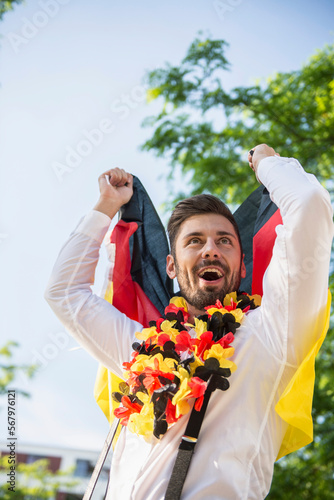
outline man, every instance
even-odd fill
[[[270,488],[274,464],[289,426],[275,409],[283,393],[305,363],[321,335],[325,325],[330,251],[333,233],[332,210],[328,194],[312,176],[305,173],[296,160],[280,157],[268,145],[258,145],[248,160],[258,179],[268,190],[272,199],[281,210],[284,225],[278,227],[273,256],[264,278],[262,306],[247,313],[235,336],[233,360],[238,367],[230,379],[231,387],[227,392],[215,391],[211,397],[182,494],[183,500],[216,499],[264,499]],[[105,366],[122,377],[122,363],[129,360],[136,331],[140,331],[142,326],[128,318],[102,299],[92,294],[91,288],[100,245],[112,218],[132,194],[132,177],[121,169],[113,169],[99,177],[100,197],[93,210],[84,218],[63,248],[54,268],[46,297],[54,311],[80,344]],[[214,210],[194,212],[194,202],[188,215],[187,201],[176,208],[169,224],[171,252],[167,259],[167,273],[172,278],[176,276],[191,316],[189,320],[204,312],[204,308],[238,287],[245,271],[237,228],[228,211],[224,215]],[[122,432],[114,452],[108,495],[109,499],[163,500],[171,474],[179,443],[187,424],[188,416],[184,416],[171,427],[161,440],[150,443],[127,431]]]

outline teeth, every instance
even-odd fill
[[[205,273],[215,273],[219,278],[223,276],[221,272],[216,268],[207,268],[203,270],[199,273],[199,274],[200,277],[204,276]]]

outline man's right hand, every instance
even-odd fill
[[[99,211],[107,215],[112,219],[123,205],[127,203],[131,199],[133,192],[133,179],[132,175],[119,168],[115,168],[103,173],[98,179],[100,192],[100,197],[97,204],[94,206],[94,210]]]

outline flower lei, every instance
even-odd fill
[[[203,405],[204,394],[207,389],[211,391],[218,389],[225,391],[230,387],[227,379],[236,369],[234,362],[229,359],[234,353],[234,349],[231,345],[234,339],[234,335],[246,312],[257,307],[260,303],[260,297],[234,292],[226,295],[222,304],[218,299],[214,305],[206,307],[206,313],[194,319],[194,325],[187,323],[189,316],[185,300],[180,297],[173,297],[165,310],[165,317],[149,323],[149,327],[136,334],[137,339],[143,341],[133,343],[132,361],[123,363],[126,381],[119,384],[120,391],[112,394],[113,399],[123,405],[114,410],[115,416],[120,419],[122,426],[128,426],[129,430],[142,436],[149,441],[153,435],[159,439],[183,415],[190,411],[189,399],[196,398],[194,409],[199,411]]]

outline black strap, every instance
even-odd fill
[[[165,500],[179,500],[182,492],[183,487],[194,451],[204,417],[212,391],[207,390],[204,396],[203,403],[200,411],[197,411],[193,408],[184,434],[181,440],[171,476],[168,485],[165,497]],[[99,476],[109,451],[117,430],[119,420],[115,419],[109,431],[102,450],[95,467],[86,491],[83,500],[90,500],[96,485]]]
[[[201,410],[197,411],[193,408],[184,434],[181,440],[171,476],[166,490],[165,500],[178,500],[180,499],[183,487],[194,451],[209,400],[212,392],[207,390],[205,394]]]

